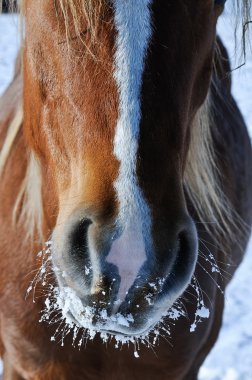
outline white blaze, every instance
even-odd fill
[[[147,50],[152,33],[151,22],[151,0],[114,0],[114,16],[117,35],[115,58],[115,76],[119,92],[119,116],[116,129],[114,144],[114,154],[120,162],[120,171],[115,186],[119,203],[118,225],[122,232],[121,237],[113,243],[110,253],[107,257],[107,261],[115,264],[118,268],[121,279],[119,294],[120,298],[124,295],[133,283],[140,268],[147,258],[147,254],[151,247],[151,220],[150,211],[143,194],[138,184],[136,169],[141,112],[141,88]]]

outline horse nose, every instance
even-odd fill
[[[81,275],[84,286],[90,296],[101,297],[110,294],[110,302],[116,301],[120,304],[130,297],[134,298],[139,289],[148,288],[148,283],[162,279],[162,290],[159,286],[159,292],[169,293],[173,291],[177,293],[181,292],[189,282],[193,273],[197,254],[197,236],[195,227],[190,217],[180,218],[180,223],[158,223],[153,232],[153,236],[146,238],[140,224],[129,223],[124,229],[118,230],[114,224],[107,225],[99,223],[90,217],[77,220],[69,233],[68,261],[75,272],[71,274],[75,277],[77,272]],[[145,243],[151,240],[152,244]]]
[[[116,331],[142,331],[153,321],[157,322],[161,317],[181,295],[189,284],[194,270],[197,257],[197,236],[194,224],[189,216],[159,218],[152,221],[152,228],[146,232],[141,223],[136,223],[139,219],[128,220],[120,229],[116,219],[99,219],[82,210],[71,215],[64,223],[58,225],[53,237],[53,261],[59,269],[55,271],[60,289],[69,288],[78,298],[78,302],[73,298],[67,299],[74,318],[82,324],[82,317],[87,311],[91,316],[89,322],[96,326],[103,326],[107,319],[102,316],[108,316],[113,322],[116,316],[133,316],[133,322],[130,322],[130,327],[114,327]]]

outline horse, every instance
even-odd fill
[[[244,121],[231,93],[230,63],[225,47],[216,35],[216,23],[225,6],[225,0],[190,1],[144,0],[22,0],[20,5],[23,28],[23,38],[13,80],[1,99],[0,106],[0,251],[0,355],[4,361],[3,380],[155,379],[196,380],[201,365],[215,343],[221,326],[224,303],[224,291],[242,259],[250,233],[252,214],[252,158],[250,142]],[[242,0],[235,8],[245,23],[249,21],[250,0]]]

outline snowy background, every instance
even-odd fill
[[[248,248],[246,257],[243,263],[240,267],[230,285],[226,294],[226,305],[223,325],[218,342],[203,366],[200,373],[200,380],[252,380],[252,239]],[[18,20],[15,16],[5,15],[0,15],[0,94],[3,92],[12,76],[13,70],[13,65],[19,43],[18,39],[19,31]],[[246,66],[238,70],[233,73],[233,93],[240,107],[248,125],[251,138],[252,136],[252,56],[248,51]],[[219,33],[228,49],[232,61],[233,69],[242,61],[235,56],[234,37],[233,31],[234,21],[231,15],[231,11],[229,7],[220,19],[218,27]]]

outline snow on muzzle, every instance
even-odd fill
[[[173,231],[167,233],[167,241],[161,243],[161,248],[156,244],[154,248],[146,247],[145,240],[140,227],[133,222],[128,224],[126,229],[120,229],[111,223],[100,225],[89,218],[82,218],[79,212],[70,218],[67,223],[59,225],[54,231],[52,239],[53,243],[52,258],[58,283],[58,305],[63,311],[64,316],[75,322],[79,326],[108,332],[112,334],[117,333],[125,335],[144,334],[158,322],[183,292],[191,280],[197,257],[197,235],[194,225],[189,217],[185,217],[182,222],[176,224]]]

